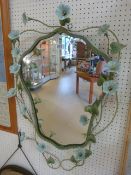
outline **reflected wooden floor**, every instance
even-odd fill
[[[88,103],[88,98],[89,84],[88,82],[81,79],[80,80],[80,92],[78,96],[76,93],[76,79],[75,68],[72,68],[65,71],[58,79],[52,80],[43,85],[42,87],[32,92],[32,95],[38,97],[42,99],[42,103],[38,105],[37,104],[38,111],[39,109],[38,116],[39,118],[43,119],[42,129],[47,136],[51,136],[53,133],[52,139],[62,144],[70,144],[81,143],[85,141],[85,137],[82,135],[87,132],[88,126],[81,126],[80,121],[79,123],[80,117],[80,116],[84,114],[87,115],[90,120],[90,115],[89,113],[85,113],[84,108]]]

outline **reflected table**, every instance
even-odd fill
[[[89,97],[89,104],[93,103],[92,102],[93,95],[94,91],[94,83],[97,82],[98,78],[98,76],[96,75],[92,76],[86,72],[78,71],[76,71],[76,94],[79,94],[79,78],[81,78],[88,81],[89,82],[90,82]]]

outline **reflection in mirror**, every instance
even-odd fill
[[[88,129],[88,125],[84,126],[84,122],[89,123],[91,115],[88,112],[88,120],[84,121],[80,119],[80,116],[87,116],[87,112],[84,112],[84,107],[93,101],[93,94],[91,86],[95,82],[95,87],[98,79],[103,70],[103,66],[105,62],[103,57],[92,52],[83,40],[62,34],[60,34],[48,39],[40,41],[36,48],[30,53],[23,58],[23,76],[27,86],[30,90],[32,95],[35,100],[38,111],[37,115],[40,122],[41,119],[41,130],[46,136],[51,138],[57,142],[64,145],[71,144],[80,144],[84,142],[86,137],[85,137]],[[94,91],[95,94],[101,93],[101,89],[97,87]],[[96,98],[94,94],[94,99]]]

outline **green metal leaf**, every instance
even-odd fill
[[[90,142],[96,143],[96,139],[94,135],[92,134],[88,136],[87,141]]]
[[[65,21],[66,23],[70,23],[70,18],[66,18]]]
[[[42,102],[40,98],[38,97],[36,97],[32,100],[34,100],[34,104],[38,104]]]
[[[92,112],[92,106],[90,105],[85,107],[85,112],[93,113]]]
[[[99,113],[98,107],[95,103],[95,105],[90,105],[86,107],[85,106],[85,111],[91,113],[93,115],[98,115]]]
[[[76,163],[77,163],[77,162],[74,156],[72,155],[70,159],[71,162]]]
[[[61,20],[60,21],[61,26],[65,26],[65,24],[70,23],[70,18],[65,18],[67,19]]]
[[[92,115],[98,115],[99,113],[98,106],[97,105],[93,105],[92,108]]]
[[[47,164],[55,164],[55,161],[53,157],[52,159],[51,155],[47,160]]]
[[[110,26],[107,24],[105,24],[101,26],[100,27],[98,31],[98,34],[101,35],[102,34],[106,34],[107,33]]]
[[[30,89],[32,87],[31,80],[27,79],[29,80],[25,80],[26,87]]]
[[[102,86],[105,80],[103,76],[100,76],[97,82],[98,87],[99,86]]]
[[[20,82],[17,84],[17,89],[22,91],[23,90],[22,85]]]
[[[109,76],[109,80],[113,80],[115,75],[115,73],[114,72],[110,72]]]
[[[36,47],[33,51],[33,54],[37,56],[40,56],[41,54],[41,50],[37,48]]]
[[[91,154],[92,156],[92,151],[86,149],[85,152],[85,158],[88,158]]]
[[[120,52],[125,46],[126,48],[126,45],[124,45],[118,42],[113,42],[110,44],[111,52],[112,54],[116,54]]]

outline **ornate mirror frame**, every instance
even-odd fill
[[[25,24],[30,21],[35,21],[40,23],[47,27],[52,28],[52,32],[46,32],[46,33],[32,29],[26,30],[20,33],[19,31],[14,31],[10,32],[9,37],[12,43],[12,53],[14,64],[10,66],[10,73],[15,75],[16,81],[16,87],[8,90],[9,98],[11,98],[15,96],[21,111],[22,116],[32,124],[35,130],[35,134],[33,138],[26,137],[25,133],[22,131],[22,141],[28,139],[35,141],[37,148],[42,154],[46,161],[49,167],[56,169],[60,167],[67,171],[71,170],[78,166],[82,166],[87,158],[92,154],[91,147],[92,143],[96,143],[96,136],[105,130],[114,120],[116,116],[118,108],[117,83],[116,77],[119,70],[120,63],[119,62],[121,49],[123,49],[126,45],[121,44],[115,33],[109,28],[110,26],[106,24],[99,26],[87,27],[81,30],[73,31],[70,25],[70,19],[68,16],[69,11],[69,6],[61,4],[57,8],[56,14],[59,18],[60,26],[51,26],[37,19],[32,18],[27,16],[26,13],[23,13],[23,23]],[[22,72],[23,64],[23,58],[28,54],[34,50],[37,45],[41,40],[45,40],[52,37],[57,34],[63,34],[63,33],[70,36],[75,38],[79,38],[85,41],[85,42],[94,53],[99,54],[104,57],[107,62],[106,66],[107,70],[107,75],[101,74],[97,82],[98,86],[102,86],[102,93],[92,104],[85,107],[85,111],[91,114],[91,118],[89,124],[88,130],[86,134],[86,138],[84,143],[80,144],[73,144],[63,145],[46,136],[42,133],[39,120],[37,116],[37,110],[35,105],[40,102],[35,101],[30,93],[29,89],[26,85]],[[94,29],[98,30],[99,34],[103,35],[107,40],[107,49],[106,53],[101,51],[92,44],[88,39],[88,38],[82,35],[76,34],[77,33],[89,30]],[[104,104],[109,102],[104,99],[110,97],[110,95],[113,95],[113,99],[115,102],[115,110],[113,113],[109,123],[108,123],[101,129],[95,132],[95,130],[99,125],[102,119],[102,109]],[[37,39],[28,50],[21,54],[20,47],[20,36],[26,32],[36,32],[43,35]],[[77,149],[76,154],[71,155],[71,157],[67,159],[60,160],[57,156],[50,152],[46,150],[46,143],[40,143],[39,138],[46,142],[50,143],[59,149],[63,150],[72,149],[72,150]],[[30,107],[25,106],[24,97],[25,99],[25,93],[28,98],[30,103]],[[63,163],[67,161],[73,164],[72,167],[65,168]],[[115,38],[112,43],[110,40],[110,36]],[[82,122],[86,122],[86,117],[82,118]],[[64,9],[64,13],[57,13],[58,11],[60,12]],[[115,59],[111,59],[113,54],[115,55]],[[98,115],[99,117],[98,122],[96,119]],[[55,162],[58,162],[58,165],[55,166]],[[66,15],[61,17],[66,11]]]
[[[51,138],[48,137],[42,133],[39,126],[37,112],[36,110],[34,101],[30,92],[24,80],[23,73],[22,75],[23,62],[23,58],[28,54],[33,51],[41,40],[45,40],[50,38],[56,35],[57,34],[65,34],[74,38],[78,38],[83,40],[88,46],[89,47],[97,54],[99,54],[103,56],[107,61],[111,60],[111,58],[107,55],[101,51],[91,44],[89,40],[87,40],[87,38],[81,35],[74,34],[67,29],[63,27],[60,27],[56,29],[55,30],[48,34],[38,38],[28,50],[24,52],[20,58],[19,63],[17,63],[21,65],[19,73],[20,78],[22,85],[27,93],[31,103],[32,111],[33,120],[34,126],[39,137],[49,142],[55,146],[60,149],[67,149],[77,147],[83,147],[87,145],[91,138],[93,142],[95,142],[95,138],[94,137],[91,133],[91,130],[93,122],[95,118],[95,114],[94,116],[92,116],[87,133],[87,135],[85,140],[86,141],[81,144],[73,144],[63,145],[55,141]],[[99,99],[94,102],[94,107],[95,105],[99,106],[101,101],[103,97],[104,99],[104,95],[99,98],[101,99]]]
[[[3,39],[4,57],[5,67],[6,71],[7,89],[9,89],[14,86],[14,77],[10,74],[9,69],[9,67],[12,63],[11,49],[11,45],[10,41],[8,37],[8,33],[10,32],[10,18],[9,5],[9,1],[7,0],[0,0],[1,16],[2,25]],[[10,127],[8,127],[0,125],[0,130],[8,131],[9,132],[13,133],[17,133],[17,120],[16,109],[16,105],[15,98],[12,98],[8,99],[9,106],[10,120]]]

